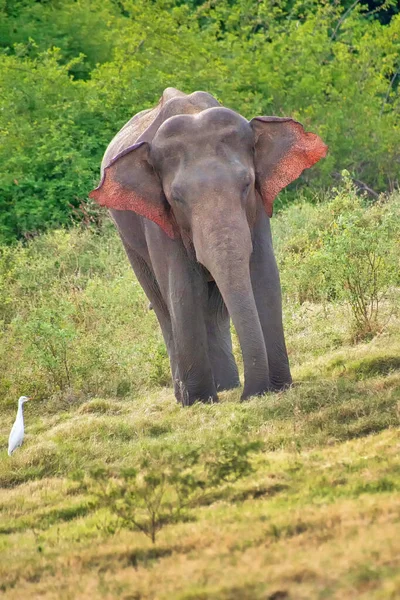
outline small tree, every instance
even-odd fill
[[[111,514],[111,519],[103,521],[102,528],[111,534],[122,528],[141,531],[155,543],[158,532],[166,525],[187,520],[188,516],[187,509],[197,494],[204,487],[204,481],[195,474],[193,467],[198,463],[199,453],[193,450],[178,457],[169,457],[170,461],[161,460],[156,456],[144,456],[137,466],[123,469],[115,473],[103,468],[97,468],[91,471],[89,477],[85,479],[85,487],[93,497],[92,506],[98,508],[106,508]]]
[[[91,504],[94,509],[104,508],[107,512],[103,517],[100,527],[103,531],[113,534],[122,528],[141,531],[155,543],[158,533],[164,526],[191,518],[189,510],[198,504],[209,488],[217,488],[236,481],[252,472],[250,454],[261,450],[261,443],[257,441],[239,440],[232,438],[222,438],[210,449],[187,448],[181,453],[168,453],[165,448],[162,455],[156,450],[141,457],[135,466],[115,471],[100,467],[92,470],[87,477],[78,472],[74,477],[92,497]]]
[[[330,206],[333,213],[333,219],[324,236],[324,243],[322,251],[322,265],[325,269],[327,283],[335,288],[337,297],[345,300],[349,305],[353,316],[355,340],[372,337],[382,329],[382,323],[380,317],[381,304],[391,286],[396,285],[398,276],[398,258],[400,233],[399,214],[399,205],[387,206],[383,200],[367,207],[362,199],[358,196],[347,172],[343,172],[345,183]]]
[[[233,483],[248,475],[253,471],[253,467],[250,455],[262,449],[262,442],[258,441],[242,440],[233,437],[229,438],[222,438],[217,444],[212,452],[207,458],[205,463],[207,475],[207,480],[211,485],[218,486],[224,483]]]
[[[368,339],[383,329],[386,319],[382,317],[385,297],[400,284],[399,258],[400,254],[400,198],[396,193],[389,198],[383,197],[373,203],[359,195],[347,171],[342,171],[342,187],[333,190],[333,196],[317,206],[303,203],[289,209],[284,216],[283,225],[278,232],[278,256],[284,292],[299,302],[344,302],[351,310],[353,335],[354,340]]]
[[[55,299],[50,304],[35,308],[31,311],[29,320],[19,323],[21,338],[27,343],[28,351],[33,359],[47,374],[53,388],[64,389],[72,386],[71,363],[69,353],[69,347],[77,336],[77,332],[72,318],[73,308],[71,304],[63,299]]]

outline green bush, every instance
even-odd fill
[[[120,396],[139,393],[145,388],[166,384],[170,382],[169,364],[154,313],[148,310],[148,303],[128,264],[115,231],[106,229],[101,236],[88,230],[81,232],[77,229],[70,232],[59,231],[37,238],[27,245],[1,249],[0,254],[0,271],[3,275],[0,290],[0,388],[2,395],[13,398],[22,390],[34,390],[39,397],[51,395],[67,388],[92,396],[102,393]]]
[[[294,207],[281,217],[281,222],[278,226],[278,251],[281,263],[284,291],[297,302],[317,302],[344,301],[351,309],[355,339],[363,339],[373,336],[382,329],[384,322],[381,316],[381,306],[393,289],[400,284],[400,199],[398,195],[389,198],[383,197],[377,202],[372,204],[359,196],[347,173],[344,173],[344,184],[341,189],[334,190],[332,199],[314,207],[303,203]],[[284,241],[279,235],[279,229],[283,224],[285,228]]]
[[[99,527],[106,533],[113,534],[122,528],[141,531],[155,543],[158,532],[166,525],[195,518],[194,514],[190,514],[190,509],[203,502],[205,497],[212,489],[225,487],[227,482],[235,482],[251,473],[253,469],[249,455],[261,450],[262,444],[256,441],[235,438],[221,438],[212,449],[189,446],[170,453],[165,447],[161,453],[159,449],[144,452],[134,465],[116,472],[101,467],[93,468],[87,476],[82,472],[73,473],[72,478],[79,482],[79,489],[87,491],[91,496],[90,506],[95,510],[104,509],[105,513],[99,515]]]
[[[208,475],[207,480],[213,485],[221,485],[222,483],[235,482],[251,473],[253,468],[250,455],[262,449],[262,444],[257,441],[243,441],[235,437],[227,438],[229,437],[220,439],[211,455],[206,459],[206,468]]]
[[[400,232],[400,203],[387,203],[384,198],[378,203],[366,208],[357,196],[348,181],[346,189],[338,194],[332,205],[335,217],[325,240],[325,270],[331,272],[331,278],[337,297],[345,300],[350,306],[354,322],[354,334],[356,338],[370,337],[381,331],[383,324],[380,317],[381,305],[392,287],[400,284],[399,270]],[[350,205],[351,211],[346,210]]]

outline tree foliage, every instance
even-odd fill
[[[222,102],[249,118],[258,114],[290,115],[302,121],[308,129],[318,132],[329,145],[331,154],[317,167],[305,174],[296,186],[330,186],[333,174],[345,169],[377,191],[396,187],[400,160],[399,137],[400,16],[392,2],[384,3],[386,11],[367,7],[365,3],[268,0],[210,0],[204,3],[167,0],[52,0],[32,3],[25,0],[4,0],[0,5],[0,136],[0,240],[9,242],[50,227],[68,224],[86,203],[88,192],[97,181],[100,161],[108,142],[131,115],[155,103],[166,86],[174,86],[189,92],[200,88],[211,92]],[[392,16],[386,24],[383,14]]]

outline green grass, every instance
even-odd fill
[[[310,363],[295,366],[296,386],[287,392],[239,403],[239,392],[222,393],[220,404],[182,409],[176,404],[170,389],[154,391],[139,398],[110,399],[94,398],[55,411],[52,401],[37,400],[26,406],[27,435],[24,445],[9,460],[3,449],[0,464],[0,587],[6,598],[89,598],[249,598],[396,598],[400,591],[400,541],[397,535],[400,517],[400,437],[399,433],[400,393],[400,370],[391,360],[399,351],[398,337],[394,334],[361,347],[346,347],[316,359],[318,376],[309,377]],[[154,548],[140,532],[123,531],[110,537],[101,529],[102,511],[91,508],[86,497],[67,476],[72,471],[100,464],[127,466],[145,450],[176,448],[190,444],[203,446],[226,434],[245,435],[264,440],[265,450],[254,457],[254,474],[207,496],[207,501],[192,510],[194,521],[166,526],[160,533]],[[3,448],[14,412],[6,410],[0,431]]]
[[[0,363],[1,411],[0,440],[0,595],[7,599],[55,599],[120,598],[126,600],[231,600],[336,599],[393,600],[400,597],[400,320],[389,298],[384,301],[383,311],[391,316],[382,333],[366,343],[351,344],[352,324],[345,304],[300,304],[285,298],[285,322],[295,385],[286,392],[240,402],[240,390],[222,393],[218,404],[180,408],[166,382],[168,370],[154,317],[132,276],[112,230],[96,236],[86,231],[45,235],[26,247],[5,252],[0,263],[9,285],[3,287]],[[163,527],[154,545],[140,532],[123,530],[111,536],[103,526],[108,513],[91,502],[87,492],[70,475],[100,465],[116,469],[134,464],[146,453],[164,456],[191,448],[209,448],[225,437],[263,441],[263,450],[252,455],[253,472],[239,481],[208,489],[189,512],[190,519]],[[10,459],[6,453],[7,439],[15,414],[18,395],[36,392],[35,400],[25,405],[26,439]],[[62,353],[66,346],[71,386],[64,379]],[[54,306],[59,306],[63,322],[56,322]],[[55,355],[48,354],[48,340],[55,344]]]

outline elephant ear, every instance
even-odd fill
[[[312,166],[322,158],[326,156],[327,147],[317,134],[305,132],[303,126],[298,122],[290,118],[270,117],[256,117],[249,122],[255,134],[255,159],[256,185],[262,197],[266,212],[271,218],[273,211],[273,202],[279,192],[285,187],[300,176],[303,170]]]
[[[88,195],[99,204],[115,210],[129,210],[158,224],[170,238],[174,239],[178,236],[173,215],[164,195],[161,183],[150,162],[149,155],[150,145],[146,142],[140,142],[126,149],[117,155],[105,168],[102,179],[98,187]]]

